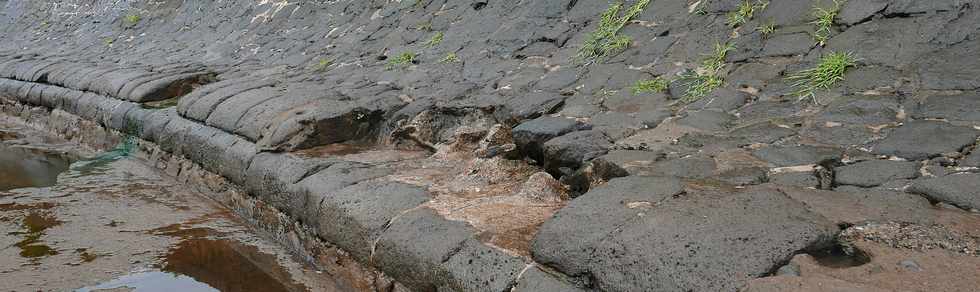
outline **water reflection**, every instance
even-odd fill
[[[171,292],[175,291],[194,292],[201,292],[220,291],[216,289],[187,276],[157,271],[150,271],[131,274],[106,283],[91,287],[77,289],[76,292],[87,292],[123,288],[129,288],[134,291],[145,292]]]
[[[228,240],[216,240],[200,238],[193,238],[181,242],[165,257],[166,263],[161,270],[145,271],[127,275],[106,283],[95,286],[78,289],[77,292],[97,291],[101,289],[128,288],[138,291],[223,291],[227,292],[246,291],[267,291],[271,292],[282,291],[307,291],[305,286],[293,283],[289,274],[278,263],[274,256],[260,252],[257,248]]]
[[[0,191],[4,191],[18,188],[31,187],[40,187],[53,186],[57,181],[57,175],[68,169],[71,162],[65,155],[63,155],[42,150],[16,146],[0,145]]]

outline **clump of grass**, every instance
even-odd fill
[[[801,101],[810,98],[814,103],[818,103],[815,94],[817,91],[829,89],[838,82],[843,81],[847,69],[856,66],[859,60],[853,56],[851,52],[832,52],[822,57],[816,67],[800,71],[787,77],[791,84],[796,89],[793,94],[798,97]]]
[[[333,65],[334,61],[333,59],[326,58],[322,58],[318,60],[316,64],[312,67],[314,71],[319,72],[324,72],[328,70],[331,65]]]
[[[415,62],[416,57],[415,53],[411,52],[404,52],[393,58],[389,59],[389,60],[386,66],[386,70],[391,70],[395,68],[403,68],[408,66]]]
[[[724,81],[721,75],[721,71],[726,65],[725,60],[728,53],[735,49],[735,44],[731,43],[722,44],[716,42],[714,50],[707,58],[703,60],[701,66],[696,70],[690,73],[684,75],[680,78],[686,81],[685,85],[687,88],[684,95],[679,101],[683,103],[690,103],[699,100],[715,89],[723,85]]]
[[[430,38],[424,45],[424,46],[429,47],[433,47],[438,45],[442,42],[444,37],[444,33],[442,32],[438,32]]]
[[[655,78],[647,80],[640,80],[635,83],[631,88],[632,93],[635,95],[646,93],[658,92],[662,92],[666,91],[669,87],[669,81],[659,76]]]
[[[415,28],[420,31],[431,31],[432,29],[432,23],[429,21],[425,21],[427,22],[422,22],[417,24]]]
[[[621,15],[620,11],[624,4],[621,2],[611,5],[600,17],[600,22],[598,28],[589,35],[583,45],[579,50],[575,57],[578,62],[591,63],[608,57],[623,51],[630,45],[632,39],[627,36],[623,36],[619,35],[619,31],[630,21],[639,15],[649,4],[650,0],[638,0],[635,4],[628,9]]]
[[[755,29],[758,31],[764,36],[762,37],[768,37],[773,34],[776,30],[776,27],[774,21],[770,21],[765,24],[761,25]]]
[[[757,0],[754,4],[748,0],[744,0],[743,2],[739,4],[738,9],[728,14],[727,19],[727,24],[732,27],[737,27],[744,24],[753,18],[754,15],[757,10],[764,10],[768,6],[769,2],[765,1]]]
[[[818,45],[824,46],[832,33],[832,27],[834,23],[834,20],[839,13],[842,2],[841,0],[834,0],[834,6],[828,9],[818,7],[814,7],[812,13],[815,20],[809,22],[817,27],[813,35],[813,36]]]
[[[456,63],[460,62],[460,60],[455,52],[450,52],[443,58],[438,62],[441,63]]]
[[[140,15],[136,14],[132,14],[125,16],[123,19],[126,25],[130,26],[134,26],[140,22],[142,18]]]
[[[115,39],[111,37],[105,37],[103,40],[103,44],[106,46],[110,46],[114,43]]]

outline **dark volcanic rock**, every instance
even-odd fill
[[[572,201],[569,205],[562,209],[550,220],[545,222],[534,240],[531,251],[536,261],[557,268],[569,275],[582,275],[590,269],[591,256],[588,255],[589,251],[596,249],[598,244],[612,231],[609,227],[620,226],[644,211],[640,209],[631,209],[627,205],[632,202],[647,202],[652,204],[682,193],[684,187],[679,179],[673,178],[631,176],[611,180],[606,184],[591,190],[584,195]],[[582,224],[585,219],[590,224]]]
[[[374,259],[385,273],[398,279],[403,284],[413,289],[423,291],[436,291],[437,287],[442,286],[451,277],[440,265],[452,258],[471,237],[476,231],[463,222],[449,221],[439,216],[429,209],[422,208],[404,214],[391,223],[390,227],[384,231],[377,243]]]
[[[543,271],[537,267],[530,267],[524,274],[512,291],[517,292],[566,292],[585,291],[585,290],[562,281],[555,277]]]
[[[814,172],[809,171],[807,172],[792,172],[773,174],[769,176],[769,182],[774,184],[788,186],[793,186],[811,188],[817,188],[821,186],[820,180]]]
[[[850,124],[869,125],[875,126],[890,123],[896,122],[900,106],[898,102],[893,99],[882,97],[862,97],[846,96],[833,101],[817,118],[821,121],[827,121],[838,122],[846,125]]]
[[[978,131],[969,127],[957,126],[937,121],[912,121],[895,130],[885,139],[879,142],[874,148],[875,153],[886,155],[892,155],[911,160],[922,160],[937,156],[944,153],[957,152],[976,141]]]
[[[980,95],[976,92],[972,92],[968,94],[949,96],[934,96],[930,97],[916,107],[912,113],[912,117],[921,119],[930,118],[941,118],[953,121],[961,121],[980,122]]]
[[[838,16],[838,21],[843,24],[852,25],[869,18],[876,13],[883,11],[891,1],[885,0],[854,0],[845,2],[844,3]]]
[[[783,147],[768,147],[754,151],[753,155],[776,166],[780,167],[815,164],[820,164],[829,161],[840,160],[843,154],[841,149],[830,147],[806,145]]]
[[[779,126],[770,122],[763,122],[736,128],[729,132],[729,135],[736,137],[740,137],[745,139],[752,143],[772,143],[780,139],[797,134],[794,130],[784,127]]]
[[[733,116],[723,112],[711,110],[704,110],[702,111],[692,112],[682,119],[678,120],[679,124],[688,126],[710,132],[714,132],[725,131],[728,127],[730,122],[733,118]]]
[[[980,149],[974,149],[972,153],[968,155],[963,159],[959,161],[959,166],[968,167],[980,167]]]
[[[859,186],[864,187],[874,187],[890,181],[902,179],[911,179],[918,176],[919,164],[916,162],[894,161],[886,160],[873,160],[861,162],[851,165],[836,168],[836,176],[835,180],[838,184]]]
[[[932,224],[934,216],[931,212],[931,207],[928,201],[920,197],[896,191],[858,189],[858,191],[829,191],[787,187],[779,189],[788,196],[806,205],[809,210],[822,215],[835,223],[842,223],[855,224],[866,221],[884,221],[913,222],[923,224]]]
[[[680,189],[664,189],[663,184],[631,177],[614,180],[607,186],[596,189],[577,199],[543,225],[535,240],[532,250],[535,260],[553,266],[570,275],[591,275],[598,289],[606,291],[733,291],[750,279],[768,274],[801,250],[823,246],[832,240],[837,228],[823,217],[807,210],[805,206],[769,187],[754,187],[732,194],[698,193],[676,196]]]
[[[972,90],[980,89],[980,79],[976,78],[980,75],[980,58],[964,58],[960,57],[980,54],[980,39],[974,39],[942,50],[935,51],[918,59],[915,66],[922,80],[923,87],[928,89],[947,90],[955,89]]]
[[[907,190],[909,192],[923,195],[933,200],[953,204],[963,208],[967,208],[980,209],[980,178],[980,174],[956,174],[935,178],[918,180],[911,185]]]
[[[395,182],[380,181],[372,182],[361,183],[336,191],[332,195],[324,196],[319,204],[316,217],[318,234],[325,239],[351,253],[360,260],[368,260],[372,252],[372,246],[391,219],[405,211],[416,207],[430,199],[426,191],[418,187]]]
[[[584,128],[584,125],[578,122],[574,119],[553,117],[541,117],[536,119],[522,123],[513,129],[512,132],[515,143],[522,152],[533,159],[540,161],[543,157],[543,152],[542,145],[550,139]]]
[[[700,156],[691,156],[683,158],[663,161],[654,164],[648,171],[638,172],[645,175],[674,176],[684,178],[700,179],[709,177],[716,171],[717,165],[714,159],[710,157]]]
[[[593,130],[575,132],[550,140],[543,145],[544,163],[545,168],[554,175],[562,175],[562,168],[567,168],[571,170],[575,170],[584,162],[605,154],[609,148],[613,145],[609,138],[602,132]]]

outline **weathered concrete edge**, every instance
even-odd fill
[[[150,154],[149,160],[183,182],[206,186],[210,191],[233,188],[252,195],[256,205],[267,205],[283,214],[290,214],[289,219],[299,229],[308,230],[344,251],[358,249],[357,243],[343,244],[343,239],[334,238],[307,223],[316,222],[315,214],[306,214],[308,203],[317,197],[316,184],[307,183],[309,179],[336,161],[313,161],[281,153],[259,152],[254,143],[221,130],[179,117],[173,109],[163,110],[144,109],[138,104],[91,93],[51,85],[0,78],[0,98],[21,104],[51,110],[61,110],[93,122],[115,134],[117,142],[126,134],[137,136]],[[525,259],[509,255],[479,242],[473,229],[464,223],[446,220],[421,206],[404,210],[385,224],[385,228],[372,241],[370,255],[366,257],[350,252],[356,260],[367,266],[375,267],[415,290],[424,291],[448,289],[458,291],[582,291],[564,279],[564,275],[556,275]],[[249,221],[263,216],[235,201],[249,198],[240,196],[217,199]],[[343,218],[336,223],[342,229],[372,232],[357,224],[359,218]],[[305,254],[296,238],[283,238],[283,232],[275,232],[278,239],[293,251]],[[51,124],[45,128],[71,137],[65,125]],[[82,139],[84,143],[97,145],[112,140],[102,137]],[[214,175],[228,182],[223,186],[212,186]],[[275,163],[254,163],[257,157]],[[293,200],[276,200],[285,197]]]

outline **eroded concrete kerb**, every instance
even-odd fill
[[[333,274],[352,279],[350,286],[369,291],[397,291],[402,290],[431,291],[447,289],[451,291],[575,291],[580,289],[538,266],[524,257],[513,255],[486,244],[477,238],[478,231],[466,223],[448,220],[423,204],[430,200],[429,192],[416,186],[377,178],[390,174],[389,170],[328,158],[314,158],[258,151],[255,144],[234,135],[178,117],[173,109],[148,109],[132,103],[94,95],[79,100],[62,93],[63,100],[40,101],[27,95],[13,95],[9,93],[0,95],[0,110],[69,139],[104,149],[110,148],[127,138],[138,138],[139,156],[181,181],[197,187],[302,257]]]

